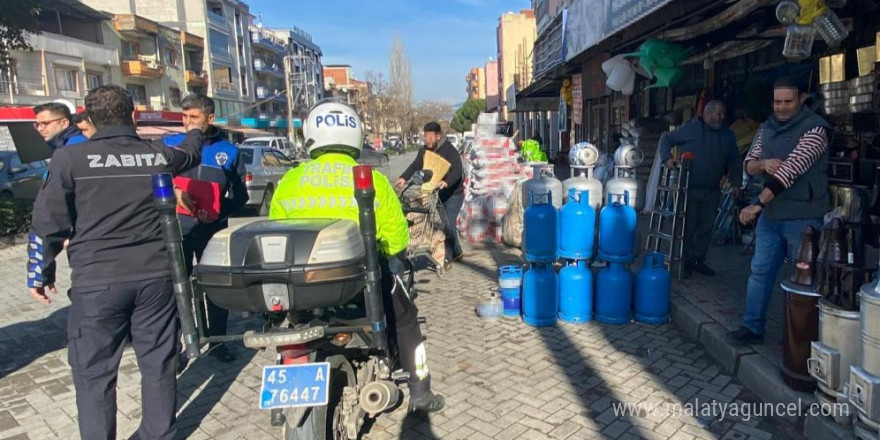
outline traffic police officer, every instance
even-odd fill
[[[183,235],[184,256],[188,273],[192,273],[194,256],[199,261],[209,241],[216,232],[228,227],[228,217],[239,212],[249,200],[244,180],[246,172],[244,162],[241,158],[238,147],[224,139],[217,128],[213,126],[215,106],[213,100],[207,96],[194,94],[186,97],[182,102],[184,127],[188,130],[198,129],[206,133],[200,166],[180,175],[183,177],[213,184],[219,187],[220,201],[220,209],[218,218],[208,215],[206,207],[196,207],[192,197],[180,188],[175,188],[179,206],[191,214],[179,216]],[[217,336],[226,335],[229,310],[222,309],[206,298],[207,317],[204,309],[198,309],[207,324],[205,336]],[[236,357],[222,344],[212,345],[208,353],[222,362],[232,362]],[[184,134],[167,135],[163,140],[166,146],[174,147],[180,144],[185,138]]]
[[[272,200],[269,217],[273,219],[306,218],[322,218],[359,220],[358,207],[354,198],[353,169],[362,149],[363,129],[362,124],[354,109],[343,103],[327,99],[320,102],[311,109],[304,124],[305,145],[312,160],[289,171],[280,182]],[[418,321],[418,310],[405,293],[395,287],[393,274],[401,274],[403,270],[403,255],[409,242],[408,224],[396,195],[388,179],[377,171],[373,171],[376,195],[376,217],[378,246],[383,258],[383,293],[386,301],[394,311],[394,325],[402,367],[409,373],[410,409],[430,412],[442,409],[444,405],[443,396],[432,394],[423,340]]]
[[[133,99],[125,89],[115,85],[105,85],[91,90],[85,99],[87,111],[98,130],[91,139],[72,148],[56,149],[45,183],[35,200],[28,248],[27,283],[32,298],[44,304],[52,303],[48,293],[55,293],[55,261],[65,239],[69,238],[68,258],[72,273],[72,287],[68,293],[71,303],[68,321],[68,358],[75,386],[80,434],[83,439],[116,439],[116,384],[119,364],[126,339],[131,338],[142,378],[142,421],[137,433],[141,440],[171,440],[175,434],[176,390],[176,365],[180,332],[168,258],[157,211],[153,205],[150,174],[183,172],[199,164],[204,134],[193,129],[177,149],[140,140],[135,132]]]

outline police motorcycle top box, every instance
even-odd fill
[[[234,311],[248,311],[263,313],[266,320],[263,332],[249,331],[237,337],[249,348],[277,350],[277,365],[264,366],[258,407],[272,411],[272,425],[283,426],[284,439],[356,439],[366,416],[373,417],[397,405],[401,395],[395,380],[407,380],[407,374],[394,371],[395,348],[389,341],[381,290],[372,173],[368,166],[354,167],[355,194],[359,207],[359,224],[349,220],[317,219],[262,220],[221,230],[211,239],[196,270],[196,308],[205,295],[219,306]],[[223,340],[234,340],[237,336],[205,337],[200,333],[201,344]]]

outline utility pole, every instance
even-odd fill
[[[293,125],[293,107],[295,104],[295,96],[291,93],[292,61],[292,57],[288,55],[284,57],[284,64],[285,82],[287,101],[287,117],[288,139],[293,145],[297,146],[295,134],[295,129]]]

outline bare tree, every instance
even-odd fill
[[[385,132],[388,122],[394,117],[390,112],[391,107],[389,104],[389,84],[382,72],[366,71],[363,80],[367,85],[366,96],[364,108],[359,109],[361,119],[370,125],[370,130],[374,133]]]
[[[391,111],[398,126],[397,128],[407,139],[413,134],[411,130],[413,125],[413,80],[411,62],[407,54],[403,40],[395,35],[392,40],[389,71],[389,94]],[[394,129],[392,126],[387,128]]]
[[[443,102],[426,100],[420,102],[413,108],[411,122],[409,129],[411,135],[417,133],[429,122],[434,121],[440,123],[446,122],[448,128],[448,121],[453,113],[452,106]]]

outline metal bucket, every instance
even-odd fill
[[[819,301],[819,334],[818,343],[813,343],[812,357],[808,360],[811,375],[817,379],[824,392],[831,394],[842,393],[843,389],[849,378],[850,366],[856,364],[861,360],[862,350],[862,343],[859,337],[860,326],[859,321],[860,316],[859,312],[847,311],[823,299]]]
[[[861,339],[863,343],[861,365],[866,372],[876,377],[880,377],[880,294],[878,294],[870,283],[864,286],[861,290],[861,299],[860,303],[861,313]]]

